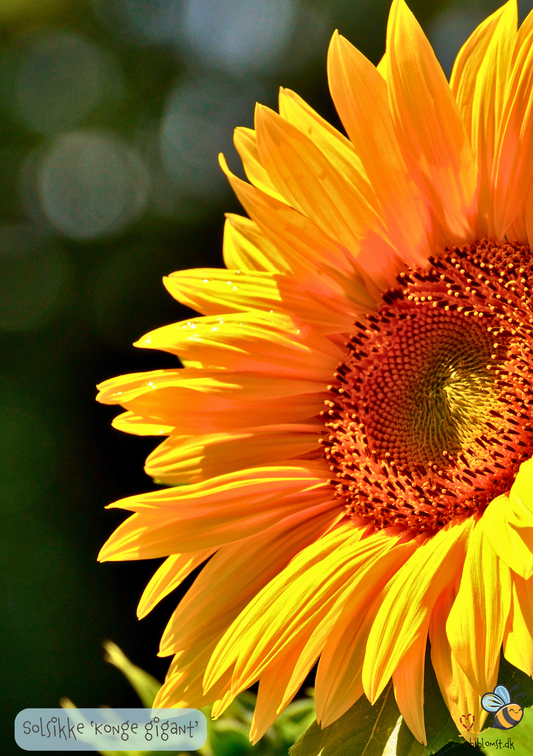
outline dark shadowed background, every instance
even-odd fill
[[[231,143],[234,126],[252,126],[255,101],[275,107],[279,85],[295,89],[318,111],[338,124],[328,93],[325,62],[329,38],[336,27],[377,64],[383,52],[389,0],[0,0],[0,414],[1,495],[0,558],[2,652],[2,754],[20,752],[12,739],[14,714],[26,707],[54,707],[66,695],[79,706],[137,705],[137,700],[118,671],[103,661],[102,640],[111,638],[135,662],[162,680],[169,660],[157,658],[158,641],[177,599],[171,595],[145,620],[137,622],[134,608],[156,564],[152,562],[96,563],[97,551],[124,515],[103,506],[123,496],[149,490],[153,484],[143,471],[143,461],[157,441],[119,433],[109,426],[117,410],[94,403],[95,384],[118,374],[176,365],[171,355],[132,348],[131,343],[151,329],[186,317],[190,312],[173,301],[160,282],[163,275],[184,267],[220,266],[224,211],[241,212],[219,168],[216,155],[223,150],[236,171],[239,164]],[[410,4],[429,36],[447,73],[462,42],[478,23],[500,4],[491,0],[413,0]],[[520,2],[522,17],[533,2]]]

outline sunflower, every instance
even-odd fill
[[[203,316],[150,332],[136,345],[177,354],[185,367],[117,377],[101,385],[100,401],[125,407],[114,426],[129,433],[168,437],[147,459],[146,472],[169,487],[125,499],[113,505],[133,512],[104,545],[100,560],[164,558],[138,605],[140,617],[207,561],[163,633],[160,655],[175,655],[155,706],[201,706],[212,702],[217,717],[244,688],[259,683],[251,737],[256,742],[292,699],[316,662],[316,719],[327,727],[365,694],[374,703],[392,677],[397,704],[414,736],[424,743],[423,686],[427,643],[442,695],[462,735],[461,715],[474,714],[478,732],[485,720],[479,697],[496,686],[500,654],[529,675],[533,675],[533,254],[533,14],[517,29],[517,5],[511,0],[478,27],[459,52],[449,84],[423,32],[403,0],[392,1],[385,54],[377,68],[337,32],[330,43],[328,73],[332,96],[348,138],[332,127],[293,92],[281,89],[278,113],[257,105],[254,130],[238,128],[234,137],[249,183],[222,168],[250,218],[227,215],[224,240],[225,269],[197,269],[171,274],[164,282],[171,295]]]

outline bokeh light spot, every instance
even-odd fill
[[[43,159],[38,176],[40,198],[44,211],[55,227],[67,236],[80,240],[90,240],[105,234],[113,233],[123,229],[145,209],[149,192],[149,177],[147,168],[138,153],[118,138],[104,132],[73,132],[57,138]]]
[[[188,41],[202,58],[216,66],[223,66],[233,73],[240,73],[250,70],[261,71],[272,68],[285,51],[293,31],[297,8],[295,0],[264,0],[260,2],[253,0],[218,0],[215,4],[210,0],[187,0],[184,18],[184,30]]]
[[[16,117],[36,132],[48,134],[71,128],[81,122],[95,107],[102,98],[113,78],[111,59],[98,45],[87,39],[69,32],[49,29],[23,36],[9,51],[4,60],[3,67],[5,96]]]
[[[92,0],[94,10],[101,20],[115,35],[119,35],[123,40],[138,44],[177,43],[181,38],[181,34],[183,10],[183,0],[118,0]]]

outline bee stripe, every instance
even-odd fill
[[[522,710],[516,711],[510,711],[510,706],[507,705],[494,715],[494,719],[493,726],[500,729],[509,729],[517,725],[521,718],[520,714]]]

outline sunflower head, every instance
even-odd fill
[[[480,697],[496,686],[500,654],[525,673],[533,676],[533,362],[532,358],[533,214],[533,15],[518,30],[516,1],[511,0],[479,26],[461,49],[448,83],[424,34],[403,0],[392,0],[385,55],[377,68],[336,32],[327,57],[331,94],[347,134],[339,133],[292,91],[280,90],[279,113],[258,105],[254,129],[236,129],[235,139],[249,182],[239,179],[220,161],[249,218],[228,215],[224,239],[225,270],[192,270],[170,274],[164,283],[171,294],[203,316],[153,331],[137,344],[177,354],[185,367],[120,377],[102,384],[100,400],[126,408],[114,425],[130,433],[164,435],[167,439],[148,457],[147,472],[171,487],[128,498],[114,505],[133,512],[104,545],[100,559],[166,558],[142,596],[140,617],[207,561],[163,633],[160,654],[174,656],[156,706],[212,706],[217,717],[243,689],[260,682],[251,736],[257,741],[295,695],[316,662],[316,717],[323,727],[337,720],[364,694],[373,704],[392,678],[396,702],[412,734],[425,743],[423,692],[427,644],[442,697],[462,736],[466,712],[480,731],[485,719]]]

